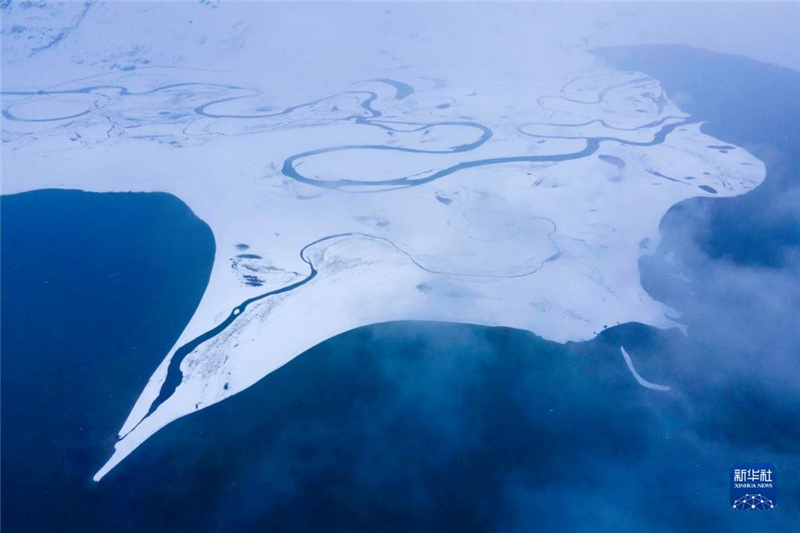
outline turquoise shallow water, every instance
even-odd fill
[[[238,396],[170,425],[147,442],[98,485],[90,477],[109,455],[115,434],[149,376],[186,324],[205,286],[215,247],[209,229],[175,198],[156,194],[93,194],[70,191],[44,191],[0,198],[2,294],[2,526],[4,531],[319,530],[709,530],[716,529],[787,530],[800,521],[797,446],[800,435],[800,393],[795,383],[799,337],[792,322],[798,308],[797,211],[779,208],[796,188],[800,74],[746,60],[674,46],[600,51],[623,68],[641,70],[661,80],[673,98],[686,93],[684,108],[708,122],[704,129],[726,143],[745,146],[768,163],[768,181],[755,192],[733,200],[692,200],[675,207],[662,222],[663,242],[655,258],[641,262],[645,289],[683,312],[691,337],[633,324],[611,327],[592,342],[561,345],[508,329],[425,323],[384,324],[352,331],[319,345]],[[727,468],[735,461],[773,462],[779,469],[778,506],[773,512],[742,514],[727,507]],[[673,387],[667,394],[636,384],[619,353],[624,344],[644,379]],[[674,282],[664,257],[671,250],[692,285]]]

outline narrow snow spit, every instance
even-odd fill
[[[635,369],[632,362],[631,358],[627,352],[626,352],[625,348],[621,346],[620,349],[623,356],[630,371],[638,383],[643,387],[655,390],[663,391],[667,391],[671,390],[671,387],[662,385],[655,384],[644,379],[639,374]]]

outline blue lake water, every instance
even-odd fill
[[[139,531],[570,530],[792,530],[800,521],[800,459],[800,392],[796,384],[800,334],[796,333],[798,211],[780,207],[798,186],[798,137],[800,74],[748,60],[679,47],[638,47],[597,51],[621,67],[657,77],[683,109],[708,122],[703,129],[724,142],[746,147],[769,164],[766,183],[740,199],[693,199],[673,208],[661,224],[664,240],[654,257],[641,262],[644,288],[683,312],[691,337],[634,324],[612,325],[592,342],[561,345],[510,329],[424,323],[393,323],[354,330],[319,345],[239,395],[172,424],[157,434],[97,485],[90,477],[109,456],[116,432],[152,372],[185,326],[205,287],[215,250],[212,234],[178,199],[162,194],[93,194],[70,191],[42,191],[0,198],[2,353],[2,527],[4,531]],[[775,463],[781,476],[776,510],[748,514],[730,510],[727,500],[729,465],[745,461]],[[619,354],[623,344],[644,379],[673,387],[667,393],[639,387]],[[669,276],[668,251],[692,284]]]

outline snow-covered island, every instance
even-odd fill
[[[211,280],[189,325],[153,375],[120,430],[112,457],[93,477],[98,482],[138,446],[170,422],[235,395],[322,341],[360,326],[396,320],[432,320],[520,328],[557,342],[588,340],[610,325],[634,321],[662,328],[680,327],[677,312],[652,299],[639,284],[638,258],[657,247],[659,220],[672,205],[695,196],[724,197],[746,193],[764,180],[765,166],[748,152],[702,133],[702,125],[680,110],[656,80],[641,73],[615,71],[587,52],[576,34],[540,42],[513,68],[501,57],[442,60],[431,41],[416,44],[401,60],[393,55],[391,31],[370,61],[362,61],[350,42],[322,55],[355,54],[329,68],[310,58],[310,45],[292,43],[290,56],[267,46],[282,43],[274,34],[259,39],[257,19],[269,30],[270,7],[192,5],[190,22],[177,30],[186,50],[160,50],[158,27],[134,35],[127,25],[177,16],[182,5],[76,4],[7,9],[2,26],[21,38],[3,36],[3,194],[46,188],[69,188],[90,191],[163,191],[177,196],[214,230],[216,254]],[[62,24],[61,32],[42,33],[35,25],[43,13]],[[120,45],[99,50],[91,45],[100,38]],[[63,69],[41,70],[56,57]]]

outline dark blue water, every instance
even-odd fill
[[[208,280],[215,250],[211,230],[174,197],[162,194],[99,194],[50,190],[0,197],[1,295],[2,332],[0,370],[2,377],[2,530],[57,530],[110,529],[102,517],[127,502],[115,502],[118,496],[93,483],[87,473],[103,464],[112,448],[116,432],[158,363],[175,342],[197,306]],[[101,504],[109,507],[106,513],[96,510]]]
[[[600,51],[623,67],[660,78],[671,95],[690,94],[683,106],[722,142],[745,146],[768,163],[768,181],[755,192],[732,200],[692,200],[675,207],[661,224],[664,238],[654,258],[642,262],[643,282],[650,293],[683,311],[691,337],[634,324],[609,327],[593,342],[558,345],[509,329],[423,323],[388,324],[358,329],[323,343],[237,396],[162,429],[98,485],[90,477],[110,452],[116,432],[149,375],[177,337],[203,291],[213,255],[213,241],[206,227],[175,199],[161,195],[102,195],[49,191],[2,198],[2,525],[4,531],[179,531],[529,530],[588,531],[717,530],[792,531],[800,521],[797,444],[800,440],[800,393],[796,384],[800,338],[794,321],[800,307],[796,210],[788,200],[797,189],[800,74],[747,60],[678,47],[644,47]],[[781,473],[776,511],[744,514],[727,507],[728,467],[736,461],[773,462]],[[624,344],[644,379],[674,387],[668,394],[636,385],[618,351]],[[677,268],[694,281],[687,287],[667,273]],[[673,251],[675,267],[665,260]]]

